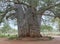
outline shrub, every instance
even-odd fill
[[[12,35],[8,37],[8,39],[13,40],[13,39],[17,39],[17,35]]]
[[[6,35],[0,34],[0,36],[1,38],[6,37],[8,36]]]

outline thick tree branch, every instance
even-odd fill
[[[6,15],[6,19],[7,19],[12,16],[16,17],[15,13],[10,13],[7,17]]]
[[[53,14],[54,12],[54,16],[56,19],[56,17],[60,18],[60,14],[55,11],[51,10],[50,10]]]
[[[43,15],[43,14],[45,11],[50,9],[56,6],[60,5],[60,3],[53,5],[42,8],[42,10],[39,10],[39,14],[42,15]]]
[[[8,6],[10,5],[7,5],[6,10],[1,16],[0,20],[0,24],[1,23],[8,12]]]
[[[28,7],[32,7],[32,6],[23,2],[17,2],[19,3],[14,2],[15,4],[19,4],[26,5]]]
[[[1,14],[0,23],[1,23],[3,19],[8,12],[8,10],[6,10],[3,14],[2,16]]]
[[[55,15],[43,14],[46,16],[56,17],[55,16]]]

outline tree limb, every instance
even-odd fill
[[[6,10],[3,14],[2,16],[1,14],[0,23],[1,23],[5,16],[8,12],[8,7],[7,5]]]
[[[16,4],[22,4],[27,6],[28,7],[32,7],[32,6],[23,2],[19,2],[18,0],[18,3],[14,2]]]
[[[44,10],[42,7],[42,10],[39,10],[39,14],[42,15],[43,15],[43,14],[45,11],[50,9],[56,6],[60,5],[60,3],[57,4],[45,7],[44,6]]]
[[[12,16],[16,17],[15,13],[10,13],[7,17],[6,15],[6,19],[7,19]]]

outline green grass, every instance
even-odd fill
[[[7,35],[0,34],[0,38],[8,37],[7,36]]]
[[[13,39],[17,39],[17,35],[11,35],[7,34],[9,35],[0,34],[0,38],[7,38],[11,40]]]
[[[17,39],[18,38],[17,35],[12,35],[8,37],[8,39],[13,40],[13,39]]]

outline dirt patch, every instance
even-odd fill
[[[56,37],[56,38],[50,41],[27,41],[23,40],[25,41],[21,40],[9,40],[6,38],[0,38],[0,44],[60,44],[60,37]]]
[[[21,38],[19,39],[18,37],[18,40],[22,40],[29,41],[44,41],[42,40],[46,41],[54,39],[51,37],[47,37],[35,38],[31,38],[27,37],[25,38]]]

